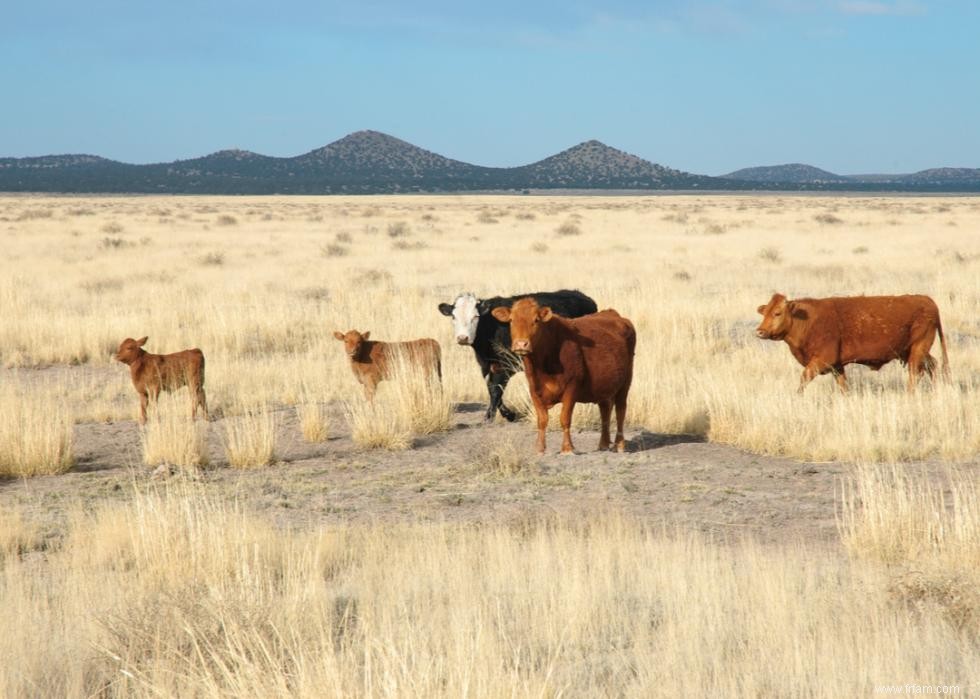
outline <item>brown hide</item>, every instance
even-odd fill
[[[400,342],[386,342],[369,340],[370,332],[361,333],[355,330],[351,330],[346,333],[334,332],[335,338],[345,343],[345,350],[348,356],[352,372],[364,389],[367,399],[372,400],[378,384],[383,380],[392,379],[395,364],[399,356],[403,357],[408,364],[421,370],[436,375],[441,381],[441,350],[437,341],[429,338]]]
[[[192,417],[196,418],[198,406],[203,410],[204,419],[208,418],[206,399],[204,388],[205,370],[205,360],[202,350],[195,348],[168,354],[152,354],[142,349],[148,338],[144,337],[137,340],[128,337],[121,343],[116,355],[117,360],[129,366],[134,387],[140,397],[140,422],[145,424],[147,417],[147,406],[150,399],[156,401],[161,390],[170,392],[187,385],[190,392],[192,408]]]
[[[930,297],[922,295],[863,297],[842,297],[788,300],[780,294],[775,294],[767,305],[758,308],[763,318],[757,330],[759,338],[785,341],[796,359],[805,367],[801,380],[800,392],[816,375],[833,372],[842,390],[846,387],[844,367],[849,364],[863,364],[876,370],[896,358],[909,367],[909,390],[913,389],[923,371],[933,376],[936,364],[929,351],[938,333],[941,342],[944,375],[948,380],[948,360],[938,307]]]
[[[554,314],[546,307],[540,307],[532,297],[518,300],[511,308],[494,308],[493,315],[498,321],[511,323],[512,351],[522,357],[532,399],[537,415],[539,453],[545,450],[545,431],[548,421],[548,409],[557,404],[562,403],[561,422],[563,433],[562,453],[573,453],[570,431],[572,413],[576,402],[598,403],[603,425],[598,449],[607,449],[610,445],[610,416],[614,405],[617,419],[616,450],[623,451],[625,447],[623,430],[628,392],[631,384],[636,337],[632,323],[612,309],[574,319],[567,319]]]

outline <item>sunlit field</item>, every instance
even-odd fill
[[[0,658],[0,696],[431,697],[866,696],[893,685],[951,686],[968,697],[980,686],[980,502],[976,465],[980,442],[980,197],[677,196],[511,196],[366,197],[0,197]],[[487,296],[575,287],[634,321],[638,343],[627,417],[628,454],[595,454],[595,406],[576,409],[576,456],[558,457],[559,435],[551,433],[544,458],[533,453],[533,423],[481,425],[487,393],[470,348],[457,346],[437,305],[465,291]],[[777,290],[791,297],[923,293],[936,299],[947,340],[953,382],[906,391],[906,370],[897,361],[878,372],[849,366],[847,396],[825,375],[797,395],[801,369],[784,344],[756,339],[757,309]],[[209,421],[191,421],[187,388],[152,405],[146,426],[135,425],[139,403],[127,367],[113,360],[120,341],[148,335],[147,351],[204,350]],[[433,337],[442,345],[442,384],[403,365],[368,404],[334,332],[352,328],[383,341]],[[504,400],[525,414],[530,408],[526,380],[516,375]]]
[[[980,447],[980,411],[975,410],[980,359],[980,237],[980,199],[790,196],[644,197],[430,196],[342,198],[0,198],[0,229],[5,249],[0,277],[0,359],[7,368],[70,366],[74,370],[7,372],[7,380],[27,382],[33,395],[57,394],[76,421],[130,419],[137,407],[125,367],[113,363],[111,355],[123,338],[149,335],[147,350],[160,353],[198,346],[206,353],[209,402],[219,415],[255,407],[360,398],[333,330],[370,330],[376,340],[433,337],[442,342],[446,401],[483,402],[487,393],[469,349],[453,345],[449,323],[435,308],[464,290],[489,295],[575,287],[633,320],[639,336],[627,424],[659,433],[689,433],[761,453],[822,460],[964,459]],[[801,370],[784,344],[755,339],[756,310],[775,290],[793,296],[924,293],[937,300],[947,336],[954,383],[905,394],[903,368],[896,361],[879,372],[849,367],[852,392],[840,397],[828,376],[816,380],[802,397],[794,394]],[[508,392],[509,402],[528,404],[520,375]],[[577,424],[594,423],[596,411],[581,407]]]

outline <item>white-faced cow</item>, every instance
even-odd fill
[[[492,314],[493,309],[500,307],[510,308],[518,299],[531,297],[540,305],[550,307],[554,313],[567,318],[576,318],[597,312],[597,306],[594,300],[577,290],[561,290],[553,292],[537,292],[505,297],[495,297],[480,299],[471,293],[459,294],[453,303],[441,303],[438,307],[441,313],[452,318],[454,336],[458,344],[472,346],[488,389],[490,403],[485,415],[487,421],[492,420],[497,411],[508,421],[516,420],[516,414],[503,404],[502,397],[506,386],[513,374],[520,370],[520,363],[510,356],[511,339],[510,326],[497,320]]]

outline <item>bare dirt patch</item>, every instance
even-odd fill
[[[312,528],[325,524],[412,521],[512,522],[540,515],[574,518],[603,511],[619,511],[668,527],[690,528],[725,539],[746,534],[763,541],[800,540],[829,542],[836,539],[836,512],[841,478],[852,467],[839,463],[811,463],[755,455],[693,436],[656,434],[638,429],[628,430],[628,453],[594,452],[599,434],[585,430],[574,436],[580,454],[533,456],[533,428],[526,423],[483,425],[481,404],[457,405],[453,430],[418,439],[410,451],[363,450],[351,442],[339,402],[326,405],[332,437],[320,445],[304,442],[294,407],[277,409],[277,463],[267,468],[243,470],[229,468],[222,445],[223,417],[210,422],[209,447],[212,467],[197,472],[183,472],[170,478],[194,478],[216,497],[235,500],[282,525]],[[76,465],[68,474],[0,482],[0,508],[27,507],[48,532],[58,532],[69,512],[105,501],[130,499],[136,491],[163,482],[153,467],[143,466],[139,428],[134,421],[77,424],[75,430]],[[487,453],[502,445],[511,446],[519,461],[510,473],[488,466]],[[926,473],[939,472],[940,464],[920,462],[907,468]],[[557,434],[549,435],[557,450]]]

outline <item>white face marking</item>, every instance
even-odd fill
[[[479,319],[478,299],[470,292],[457,297],[454,303],[452,316],[454,337],[459,344],[470,345],[475,341],[477,326]]]

